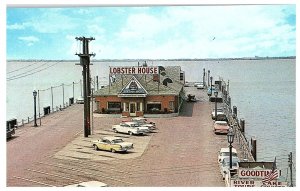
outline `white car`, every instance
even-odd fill
[[[220,115],[225,115],[224,112],[225,111],[221,108],[217,108],[217,116]],[[215,119],[215,110],[214,108],[211,114],[212,119]]]
[[[103,183],[104,182],[94,181],[89,181],[87,182],[83,182],[76,184],[68,185],[64,187],[107,187],[107,184]]]
[[[224,157],[226,158],[223,158],[222,162],[218,164],[220,164],[220,171],[222,175],[224,181],[226,174],[231,174],[231,176],[235,174],[237,174],[239,166],[239,163],[240,161],[238,157],[232,157],[232,167],[230,170],[230,158],[228,157]]]
[[[84,98],[83,97],[79,97],[78,99],[77,97],[76,103],[79,104],[84,104]]]
[[[196,89],[204,89],[204,84],[203,83],[199,83],[196,87],[198,88]]]
[[[149,132],[148,127],[143,127],[138,124],[135,122],[123,122],[118,125],[114,125],[112,126],[112,130],[117,133],[126,133],[130,135],[142,135]]]
[[[131,119],[132,122],[136,122],[137,123],[141,126],[144,127],[149,127],[147,128],[151,131],[156,130],[156,124],[153,122],[151,122],[147,123],[147,119],[142,117],[135,117]]]
[[[229,157],[230,154],[229,149],[228,147],[224,148],[221,148],[219,152],[218,153],[218,162],[221,163],[224,158]],[[237,157],[237,152],[235,148],[232,148],[232,155],[233,157]]]

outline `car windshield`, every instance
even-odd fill
[[[228,152],[223,152],[222,151],[221,156],[229,156],[231,154]],[[233,158],[234,157],[237,157],[237,153],[232,153]]]
[[[232,166],[237,167],[238,166],[238,162],[239,162],[238,158],[232,158]],[[230,166],[230,162],[229,157],[227,159],[226,157],[223,161],[223,166]]]
[[[135,123],[130,125],[132,127],[139,127],[139,124]]]
[[[116,139],[112,140],[112,143],[118,143],[125,142],[121,139]]]
[[[227,123],[215,123],[221,126],[227,126]]]

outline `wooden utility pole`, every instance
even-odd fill
[[[81,41],[82,43],[82,52],[80,53],[76,53],[80,58],[80,64],[83,68],[82,74],[83,76],[83,84],[84,104],[84,137],[89,137],[87,136],[91,134],[90,121],[90,91],[91,93],[90,86],[90,58],[91,56],[95,56],[95,54],[89,54],[89,46],[88,48],[89,41],[95,40],[95,38],[91,37],[90,38],[82,37],[77,37],[74,39]]]
[[[291,187],[293,187],[293,173],[292,168],[293,164],[292,157],[292,152],[290,152],[289,156],[288,154],[288,159],[290,171],[290,183],[291,181],[290,186]]]

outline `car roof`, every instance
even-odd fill
[[[85,182],[79,183],[80,186],[89,187],[105,187],[108,185],[102,182],[96,181],[87,181],[89,182]]]
[[[221,148],[220,153],[225,152],[229,152],[229,148],[227,147],[225,148]],[[234,148],[232,148],[232,152],[237,153],[236,149]]]
[[[106,136],[108,137],[103,137],[103,139],[109,140],[109,141],[117,139],[122,139],[122,138],[110,136]]]
[[[225,121],[215,121],[215,123],[222,124],[227,124],[227,122]]]
[[[135,117],[131,119],[138,120],[145,120],[147,118],[139,117]]]
[[[232,160],[234,162],[239,162],[240,161],[238,157],[234,157],[233,155]],[[228,162],[230,159],[230,157],[226,157],[222,159],[224,160],[222,161],[224,161]]]
[[[134,124],[138,124],[135,122],[130,122],[132,121],[128,122],[129,121],[125,122],[122,122],[129,125]]]

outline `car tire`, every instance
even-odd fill
[[[115,149],[111,149],[111,152],[114,153],[117,151]]]
[[[96,146],[98,145],[92,145],[94,146],[94,150],[96,150],[96,151],[100,149]]]
[[[116,133],[119,132],[115,129],[112,130]]]
[[[133,134],[130,130],[128,133],[129,135],[133,135]]]

